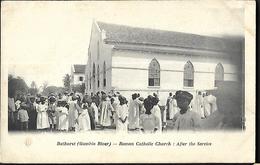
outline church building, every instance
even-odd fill
[[[140,28],[94,21],[92,27],[90,42],[88,50],[88,58],[85,75],[86,93],[95,93],[99,91],[109,92],[114,91],[118,91],[128,98],[130,98],[132,93],[139,93],[145,97],[149,94],[157,93],[161,99],[166,99],[169,92],[174,92],[177,90],[185,90],[194,94],[197,90],[208,90],[215,89],[220,81],[241,81],[242,66],[241,61],[242,53],[242,44],[229,39],[206,36],[169,31],[144,28]]]

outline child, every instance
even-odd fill
[[[37,129],[40,130],[45,130],[49,128],[50,127],[49,123],[48,116],[47,112],[48,106],[46,103],[46,97],[45,99],[42,95],[42,97],[40,97],[40,102],[38,106],[36,107],[37,115]]]
[[[87,96],[86,95],[83,99],[82,109],[78,118],[79,131],[87,131],[91,130],[91,123],[89,114],[88,109],[89,107],[90,109],[89,102],[91,102]]]
[[[128,115],[128,110],[126,98],[120,95],[118,98],[120,103],[119,104],[119,105],[116,112],[117,113],[116,118],[117,116],[116,131],[120,132],[124,132],[127,133],[128,123],[128,119],[127,121]]]
[[[68,116],[68,108],[67,104],[65,100],[59,100],[57,104],[56,110],[57,116],[57,129],[61,131],[68,131],[69,127]]]
[[[190,130],[194,131],[200,128],[200,115],[195,112],[191,111],[189,106],[191,101],[193,97],[193,95],[186,91],[177,91],[176,94],[176,98],[177,104],[180,109],[180,111],[175,115],[173,120],[174,124],[174,129],[178,131],[186,130]]]
[[[145,133],[154,133],[158,130],[159,126],[159,121],[158,117],[156,117],[153,113],[152,115],[151,111],[154,105],[152,98],[152,96],[147,96],[149,97],[145,99],[144,102],[145,113],[140,116],[140,124],[141,130]]]
[[[27,111],[27,107],[25,102],[22,102],[20,106],[20,108],[18,112],[17,119],[19,122],[20,126],[20,130],[26,130],[27,132],[28,128],[28,123],[29,117]]]
[[[50,96],[49,99],[49,103],[47,113],[48,111],[48,117],[50,125],[50,127],[51,131],[56,129],[56,105],[55,101],[56,103],[56,98],[54,96]]]

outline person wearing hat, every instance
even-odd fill
[[[156,133],[160,126],[159,125],[159,121],[158,117],[157,117],[150,111],[152,110],[154,105],[153,98],[152,96],[148,96],[144,101],[145,114],[140,115],[140,127],[142,132],[147,133]]]
[[[48,104],[48,109],[47,111],[49,120],[51,132],[52,131],[56,129],[56,100],[55,96],[51,95],[48,100],[49,101]]]
[[[191,111],[189,106],[192,99],[193,99],[193,95],[186,91],[177,91],[175,95],[176,95],[177,106],[180,108],[180,111],[175,115],[173,120],[174,124],[174,130],[181,131],[195,131],[199,129],[200,127],[200,115],[193,111]]]
[[[101,110],[100,123],[100,124],[102,127],[103,128],[111,126],[112,122],[111,117],[112,119],[112,115],[113,107],[112,107],[110,99],[107,97],[105,93],[103,93],[102,96],[102,98],[99,108]]]
[[[27,111],[27,106],[25,102],[23,101],[20,106],[20,108],[18,112],[17,118],[18,122],[19,120],[20,130],[24,130],[27,131],[28,129],[28,125],[29,117]]]
[[[42,96],[40,98],[40,102],[38,106],[36,107],[37,115],[37,129],[40,130],[45,130],[49,128],[50,127],[48,117],[47,111],[48,107],[48,105],[46,105],[46,98]]]
[[[65,91],[62,97],[62,99],[67,101],[68,103],[69,95],[68,91]]]

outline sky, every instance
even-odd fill
[[[117,24],[166,30],[213,36],[232,35],[243,35],[244,31],[243,22],[244,22],[243,5],[243,1],[237,1],[234,3],[230,1],[186,1],[112,1],[108,2],[100,1],[72,1],[68,2],[62,1],[42,1],[36,2],[30,1],[18,2],[2,2],[1,17],[1,46],[2,64],[8,67],[8,73],[23,77],[29,87],[32,81],[36,82],[37,86],[41,86],[47,80],[48,85],[63,86],[62,78],[66,73],[70,74],[71,64],[87,64],[88,45],[91,33],[91,28],[93,20]]]

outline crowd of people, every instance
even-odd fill
[[[109,129],[114,129],[118,132],[125,133],[129,131],[136,131],[148,133],[159,133],[164,131],[167,127],[167,119],[173,123],[172,129],[177,131],[184,130],[199,130],[201,126],[200,121],[206,118],[212,113],[217,110],[216,101],[216,96],[206,94],[208,93],[197,92],[194,98],[191,93],[185,91],[177,91],[174,95],[170,92],[165,106],[161,106],[161,102],[157,94],[149,95],[145,98],[138,93],[134,93],[129,100],[118,92],[111,94],[107,94],[104,92],[97,92],[96,94],[86,95],[70,92],[72,93],[65,92],[61,94],[50,93],[49,96],[42,96],[38,93],[36,96],[26,95],[19,96],[15,99],[10,97],[8,99],[8,130],[21,130],[25,131],[29,130],[52,131],[61,131],[70,132],[85,131]]]

